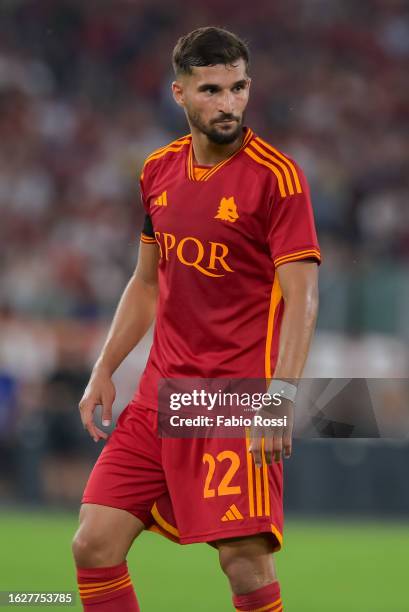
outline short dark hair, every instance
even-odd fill
[[[192,67],[212,66],[218,64],[232,64],[241,58],[245,61],[247,72],[249,65],[249,50],[245,42],[232,32],[222,28],[210,26],[199,28],[181,37],[177,42],[173,51],[172,58],[173,66],[176,76],[183,74],[192,74]]]

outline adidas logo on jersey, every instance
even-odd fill
[[[154,200],[154,205],[161,206],[167,206],[168,202],[167,201],[167,192],[166,189],[163,193]]]
[[[217,213],[214,218],[234,223],[239,217],[237,210],[237,206],[234,200],[234,196],[228,197],[230,198],[223,197],[220,202]]]
[[[244,518],[242,514],[240,512],[235,504],[232,504],[221,519],[222,522],[240,520]]]

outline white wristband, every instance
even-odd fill
[[[297,386],[295,385],[279,379],[272,379],[267,392],[271,396],[277,394],[286,399],[294,403],[296,397],[297,391]]]

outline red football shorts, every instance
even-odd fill
[[[180,543],[209,542],[224,538],[244,536],[268,532],[274,540],[275,551],[281,549],[283,521],[283,503],[282,462],[268,466],[263,459],[263,466],[256,469],[246,439],[191,438],[187,439],[159,438],[156,427],[157,411],[140,408],[132,401],[120,415],[115,429],[106,443],[91,473],[81,502],[105,505],[126,510],[141,520],[148,529],[159,532]]]

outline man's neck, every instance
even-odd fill
[[[244,133],[243,129],[237,139],[231,143],[223,145],[212,143],[205,134],[192,127],[191,131],[194,156],[195,161],[198,165],[211,166],[215,165],[231,156],[241,147],[244,137]]]

